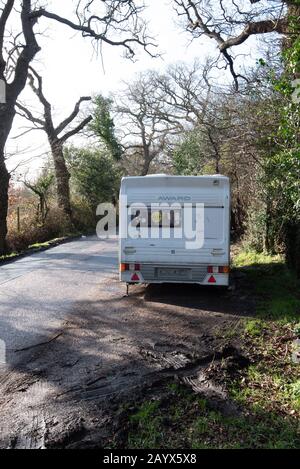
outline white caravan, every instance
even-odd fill
[[[230,245],[230,188],[229,179],[223,175],[193,176],[150,175],[142,177],[126,177],[122,179],[120,194],[119,252],[120,270],[120,281],[130,284],[148,283],[192,283],[215,286],[229,286]],[[191,242],[191,232],[185,229],[190,217],[185,216],[189,212],[192,217],[192,229],[195,235],[197,228],[197,220],[200,220],[198,230],[202,237],[201,243]],[[202,219],[197,215],[202,212]]]

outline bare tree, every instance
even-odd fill
[[[162,155],[170,138],[178,133],[178,127],[177,123],[165,118],[167,114],[167,106],[165,93],[156,87],[156,76],[155,72],[150,71],[140,75],[134,83],[126,83],[125,87],[116,99],[115,110],[120,130],[120,140],[124,150],[124,153],[127,163],[133,162],[135,172],[142,175],[148,174],[151,163],[161,155]]]
[[[266,90],[260,82],[259,90],[255,91],[256,76],[248,75],[248,80],[254,84],[242,88],[239,93],[234,92],[231,86],[220,87],[214,79],[214,64],[209,62],[204,65],[200,64],[196,61],[193,65],[179,64],[169,67],[165,74],[156,76],[155,89],[162,89],[167,107],[167,114],[161,117],[169,122],[176,123],[182,128],[182,135],[174,149],[174,169],[185,174],[198,174],[208,170],[217,173],[223,172],[230,177],[232,182],[232,223],[237,234],[242,234],[244,227],[247,208],[254,197],[257,189],[257,176],[261,171],[263,156],[271,150],[265,135],[274,133],[278,120],[270,104],[275,99],[270,89]],[[263,140],[267,141],[262,145]]]
[[[250,37],[263,35],[273,33],[277,33],[283,35],[289,34],[289,26],[288,17],[291,15],[299,17],[300,13],[299,1],[281,0],[250,0],[243,2],[238,2],[235,0],[214,0],[174,0],[176,10],[179,16],[185,19],[185,26],[194,39],[204,35],[211,39],[215,40],[219,50],[229,68],[234,80],[236,88],[238,88],[239,78],[247,78],[235,69],[235,57],[232,52],[232,48],[240,45],[246,42]]]
[[[183,64],[177,64],[168,68],[167,72],[163,75],[157,76],[155,85],[157,89],[161,89],[164,94],[168,112],[161,116],[165,120],[181,128],[183,135],[189,131],[196,132],[200,135],[201,141],[201,146],[206,155],[204,160],[209,161],[214,161],[214,171],[219,174],[220,170],[221,150],[225,130],[230,126],[222,110],[222,100],[220,97],[223,93],[213,82],[213,63],[207,61],[204,65],[196,61],[190,66]]]
[[[46,172],[41,174],[35,182],[29,182],[26,178],[22,181],[26,188],[30,189],[39,199],[39,204],[37,214],[37,218],[43,225],[46,221],[49,210],[48,199],[49,195],[54,179],[54,175],[50,173]]]
[[[135,0],[78,0],[75,18],[65,18],[40,6],[38,1],[22,0],[18,3],[14,0],[0,0],[0,83],[5,89],[5,103],[0,102],[0,254],[6,251],[7,222],[9,175],[5,162],[5,146],[10,133],[15,115],[15,106],[18,98],[25,86],[27,81],[29,65],[40,49],[36,37],[35,27],[38,21],[44,20],[58,22],[90,39],[98,46],[103,43],[114,46],[121,46],[131,58],[134,54],[135,45],[139,45],[145,49],[153,42],[147,37],[145,23],[141,18],[144,7],[138,5]],[[13,19],[19,19],[21,23],[21,31],[16,31],[12,33],[10,24]]]
[[[203,65],[196,59],[193,64],[189,65],[182,63],[171,65],[164,74],[156,74],[155,79],[155,88],[160,89],[164,97],[165,105],[161,112],[166,111],[164,117],[180,126],[190,125],[194,126],[203,120],[208,111],[210,101],[213,97],[211,91],[212,87],[211,72],[213,65],[209,60]]]
[[[79,114],[81,104],[87,101],[91,101],[91,97],[81,97],[75,105],[71,114],[58,125],[54,125],[52,106],[46,97],[43,88],[43,79],[30,65],[29,70],[29,79],[30,87],[38,98],[43,107],[43,117],[36,117],[28,108],[19,102],[16,103],[17,113],[28,120],[34,125],[33,129],[37,129],[42,130],[46,133],[51,150],[54,165],[57,189],[57,195],[58,205],[65,213],[70,218],[72,213],[71,209],[69,181],[70,175],[67,168],[64,156],[64,144],[72,137],[76,135],[84,129],[92,120],[91,114],[78,122],[71,129],[70,127],[76,120]]]

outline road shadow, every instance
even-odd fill
[[[205,356],[208,361],[214,360],[214,354],[224,346],[223,332],[241,318],[252,314],[241,295],[242,290],[237,289],[236,293],[192,285],[179,285],[169,284],[132,287],[130,297],[124,297],[125,287],[119,284],[117,274],[100,285],[97,296],[87,301],[76,301],[59,336],[54,330],[53,340],[43,343],[27,351],[10,351],[21,359],[0,381],[2,400],[7,403],[2,419],[11,414],[11,428],[6,429],[6,437],[3,444],[20,429],[22,438],[18,437],[16,447],[24,447],[24,438],[30,438],[40,444],[44,437],[44,425],[47,429],[47,445],[61,448],[82,441],[86,433],[94,444],[105,441],[105,433],[109,426],[112,431],[114,423],[114,412],[122,402],[128,402],[141,388],[144,395],[148,395],[152,385],[166,370],[172,375]],[[33,303],[25,297],[21,300],[30,308],[41,309],[39,302]],[[13,327],[13,323],[3,318],[2,327]],[[45,419],[36,429],[32,422],[38,419]],[[103,423],[102,416],[113,419]],[[31,336],[30,329],[24,330],[24,334]],[[47,308],[57,308],[54,301]],[[217,339],[213,338],[216,330],[220,331]]]
[[[145,286],[130,286],[129,292],[129,296],[135,298],[141,298],[150,305],[157,303],[172,306],[180,306],[184,308],[190,308],[203,311],[210,311],[227,314],[242,316],[251,316],[255,314],[255,302],[254,287],[243,274],[240,278],[238,271],[232,278],[232,284],[230,288],[213,286],[205,286],[194,284],[178,284],[172,283],[156,284],[152,284]]]

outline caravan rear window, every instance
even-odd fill
[[[148,227],[154,226],[155,227],[161,227],[180,228],[182,224],[182,217],[180,209],[163,209],[161,210],[148,208]]]
[[[182,225],[182,209],[169,209],[165,208],[161,209],[148,207],[147,209],[133,209],[133,213],[132,213],[130,218],[132,223],[136,218],[136,226],[139,227],[149,228],[153,227],[166,228],[164,227],[176,228],[180,228]]]

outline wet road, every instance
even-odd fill
[[[9,365],[18,361],[20,356],[16,351],[33,346],[52,337],[61,329],[61,325],[76,302],[88,300],[92,296],[104,280],[117,272],[117,239],[101,241],[96,237],[82,238],[21,259],[9,264],[0,266],[0,340],[5,341],[7,354],[6,360]]]

